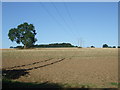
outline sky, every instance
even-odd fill
[[[119,0],[0,0],[3,2],[51,2],[49,1],[56,2],[119,2]]]
[[[8,37],[8,33],[11,28],[15,28],[19,25],[25,23],[23,22],[28,22],[29,24],[33,24],[37,33],[36,38],[39,40],[34,44],[40,44],[61,43],[70,43],[77,46],[80,45],[83,47],[88,47],[93,46],[98,47],[102,47],[103,44],[107,44],[110,46],[117,46],[118,44],[118,3],[116,2],[2,2],[2,48],[8,48],[11,46],[23,45],[21,44],[16,44],[16,42],[11,42]]]

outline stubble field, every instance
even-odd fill
[[[118,49],[116,48],[43,48],[39,49],[35,49],[19,50],[11,49],[13,50],[2,50],[2,64],[3,72],[6,76],[7,77],[16,81],[25,82],[30,82],[41,83],[48,82],[61,84],[65,87],[74,87],[78,88],[83,86],[84,84],[84,87],[95,88],[118,88],[116,87],[118,86],[113,84],[118,82]],[[14,72],[18,72],[14,74],[13,75]]]

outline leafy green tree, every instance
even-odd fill
[[[116,48],[116,46],[113,46],[113,48]]]
[[[10,48],[15,48],[12,46],[10,46]]]
[[[107,44],[103,44],[103,48],[108,48],[109,46]]]
[[[95,48],[95,46],[91,46],[91,48]]]
[[[34,28],[33,24],[28,24],[26,21],[25,23],[18,25],[17,28],[11,28],[9,31],[8,35],[9,39],[13,42],[14,41],[18,44],[22,43],[24,46],[24,48],[28,48],[32,47],[37,40],[35,37],[36,33],[35,26]]]

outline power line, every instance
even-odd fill
[[[78,47],[84,47],[85,40],[81,39],[83,38],[78,38]]]
[[[43,2],[40,2],[40,4],[43,8],[48,14],[48,15],[52,17],[53,20],[54,18],[55,22],[57,22],[58,25],[60,25],[62,24],[57,21],[57,20],[50,12],[44,5]]]
[[[60,23],[58,21],[50,12],[45,6],[42,1],[41,3],[40,1],[40,4],[44,10],[48,13],[48,15],[52,17],[52,20],[53,18],[56,23],[57,21],[57,24],[62,26],[64,29],[65,30],[67,29]]]
[[[72,16],[69,10],[68,6],[66,2],[64,2],[64,6],[66,10],[72,24],[72,27],[76,29],[73,30],[77,33],[77,39],[79,35],[79,34],[77,30],[78,30],[76,27],[76,25],[73,20]],[[82,43],[82,39],[81,41],[79,40],[78,40],[78,47],[82,47],[83,41]],[[65,1],[66,0],[64,0],[64,1]]]
[[[48,13],[49,16],[51,16],[52,19],[56,22],[58,25],[62,26],[64,28],[64,30],[66,30],[66,28],[54,17],[54,15],[51,14],[51,12],[46,8],[46,6],[43,4],[43,2],[40,3],[40,4],[42,7]],[[59,12],[58,14],[59,14],[60,17],[61,17],[66,25],[66,22],[65,19],[62,16],[56,6],[54,5],[54,8],[56,8],[57,12]],[[69,29],[68,23],[67,25]],[[74,34],[74,38],[76,35]],[[71,32],[73,36],[73,33]],[[72,18],[72,17],[69,17]],[[71,28],[70,29],[71,30]],[[69,13],[70,14],[70,13]],[[70,16],[70,15],[69,15]],[[71,20],[72,20],[72,19]],[[67,31],[68,31],[68,30]]]
[[[74,27],[77,31],[76,24],[74,22],[71,14],[66,3],[67,2],[64,2],[64,6],[70,19],[72,23],[73,29]],[[78,36],[78,31],[77,34]],[[64,0],[64,1],[65,1],[66,0]]]
[[[73,20],[72,16],[66,3],[67,2],[64,2],[64,6],[70,19],[72,23],[72,26],[77,30],[76,25]],[[84,46],[84,42],[86,41],[84,41],[81,39],[82,40],[78,40],[78,47],[83,47]],[[77,35],[78,33],[76,30]],[[64,0],[64,1],[65,1],[66,0]],[[79,36],[80,35],[78,35],[78,36]]]
[[[59,11],[55,4],[52,2],[51,3],[60,17],[61,17],[63,21],[66,25],[66,26],[69,30],[73,30],[71,28],[66,21]],[[77,35],[75,33],[71,31],[72,35],[74,34],[75,37]]]
[[[70,13],[66,4],[66,2],[63,3],[66,10],[70,19],[73,24],[74,24],[73,21],[72,17]]]

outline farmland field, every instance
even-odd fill
[[[117,85],[112,84],[118,82],[118,49],[116,48],[41,48],[39,49],[31,49],[19,50],[13,49],[7,50],[2,50],[2,66],[3,70],[9,71],[8,76],[11,79],[22,82],[32,82],[39,83],[48,82],[55,83],[59,83],[64,85],[64,87],[76,87],[78,88],[82,86],[80,85],[85,85],[91,88],[117,88]],[[10,72],[17,70],[15,71],[25,70],[27,73],[24,75],[16,75],[20,73],[18,72],[17,74],[10,77]]]

